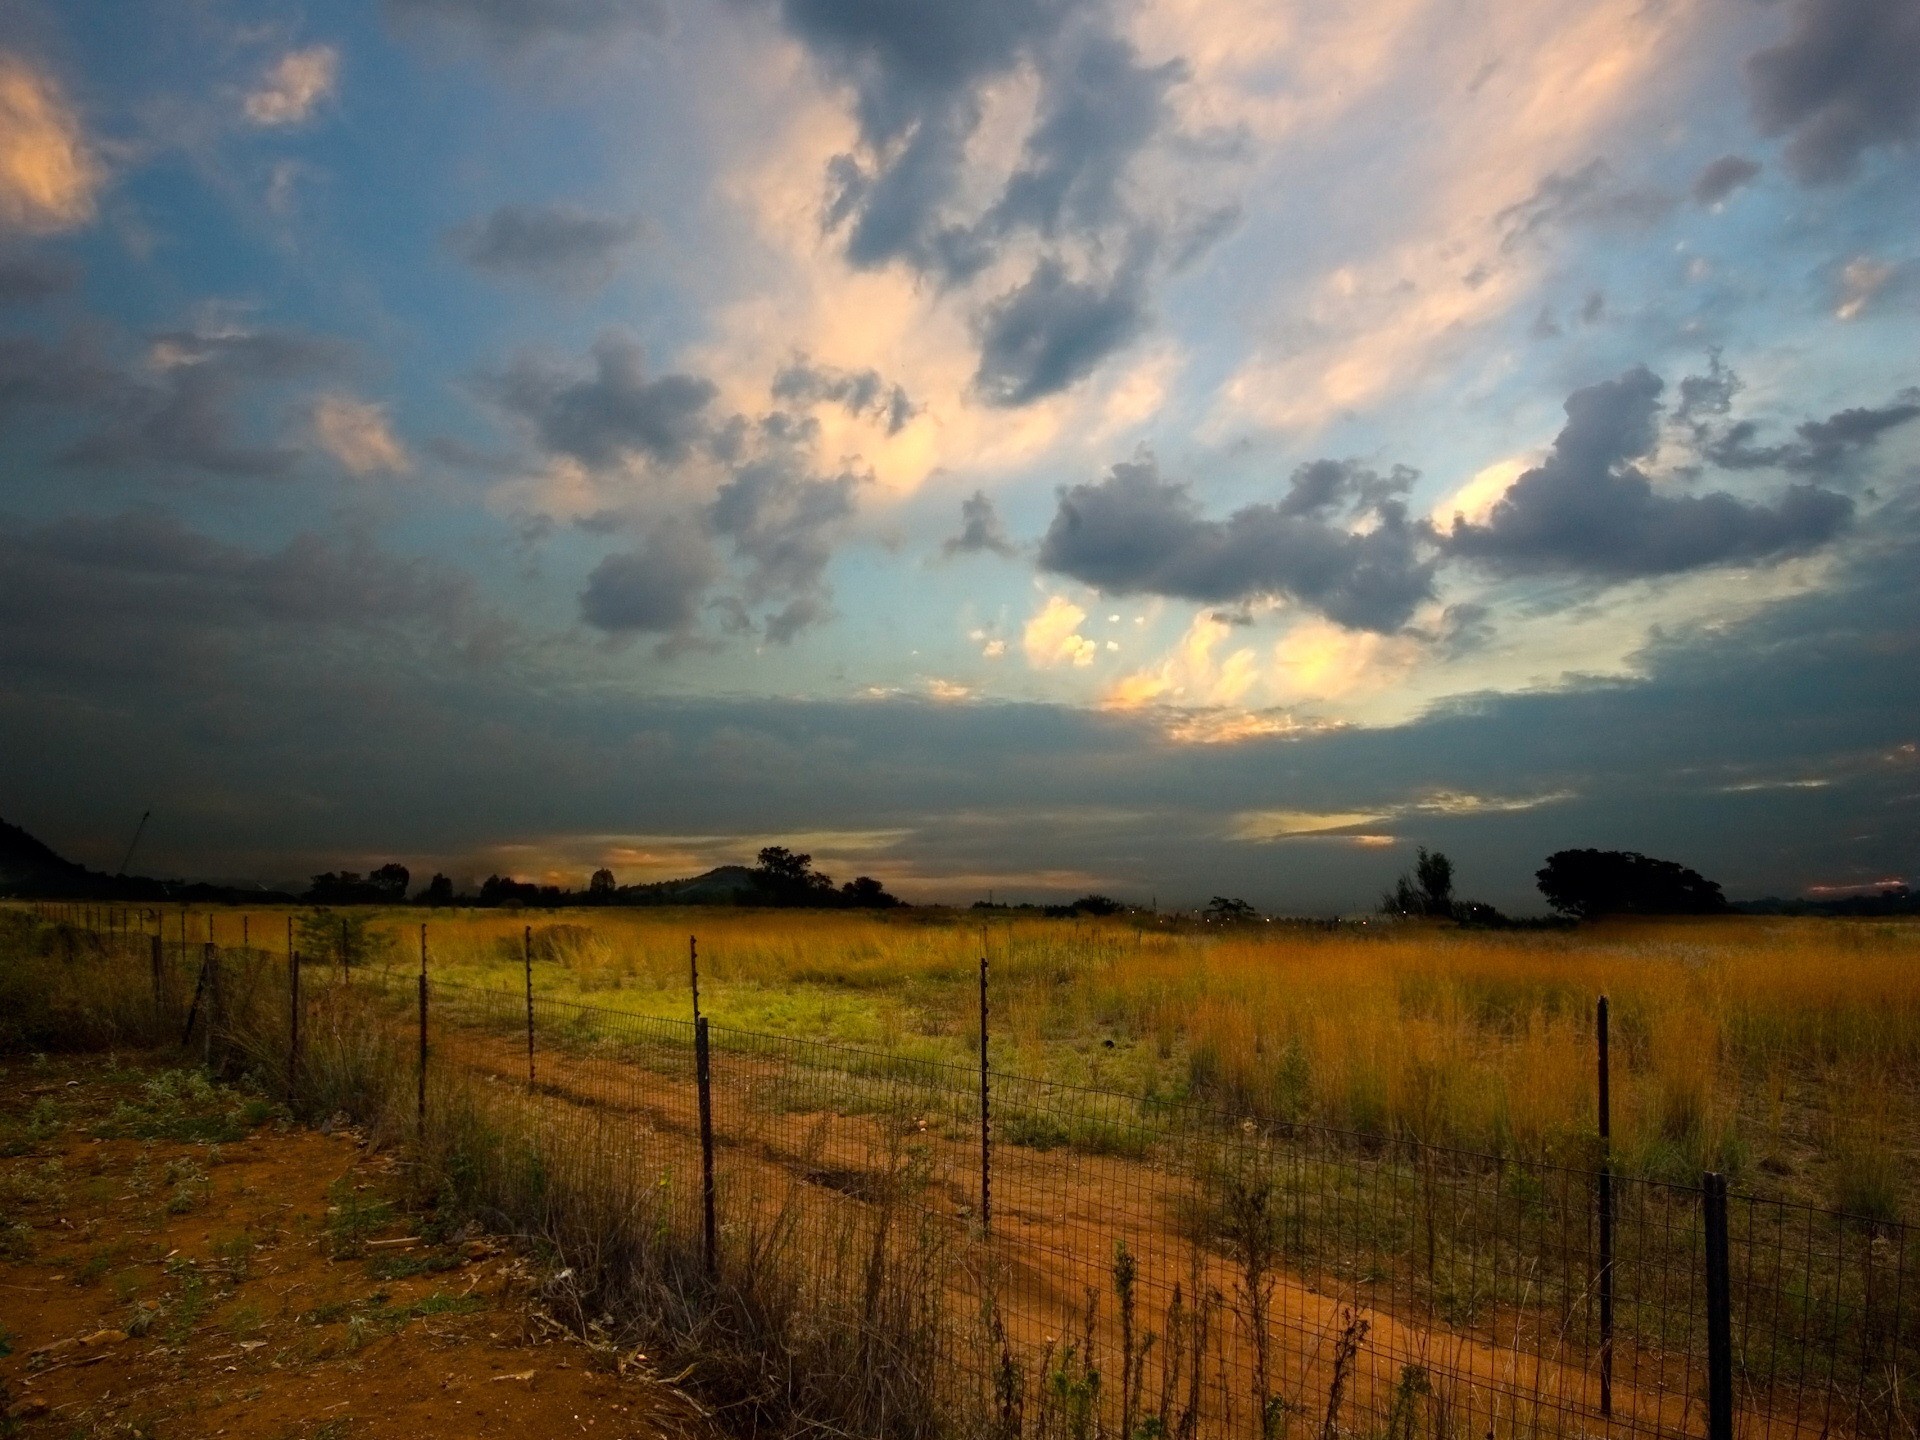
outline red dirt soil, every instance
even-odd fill
[[[327,1135],[277,1122],[233,1123],[229,1143],[131,1137],[154,1131],[151,1062],[0,1058],[0,1436],[252,1436],[265,1440],[377,1440],[577,1434],[615,1440],[709,1440],[719,1434],[693,1403],[649,1371],[645,1357],[583,1344],[537,1308],[535,1269],[503,1240],[459,1232],[436,1241],[430,1215],[409,1212],[398,1163],[346,1128]],[[217,1121],[240,1103],[230,1092],[199,1094],[197,1115]]]

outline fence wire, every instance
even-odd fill
[[[546,1172],[646,1223],[722,1277],[785,1253],[850,1280],[873,1346],[936,1338],[926,1385],[961,1432],[1041,1440],[1187,1440],[1227,1436],[1466,1440],[1545,1436],[1913,1437],[1920,1333],[1907,1292],[1911,1228],[1736,1191],[1726,1203],[1733,1413],[1710,1415],[1703,1188],[1612,1175],[1612,1335],[1602,1328],[1599,1172],[1231,1113],[992,1071],[983,1111],[982,1069],[550,999],[431,979],[423,1008],[411,966],[301,965],[297,1005],[289,957],[163,933],[60,928],[68,962],[105,958],[139,986],[158,1024],[211,1067],[240,1066],[289,1087],[302,1057],[330,1044],[386,1043],[411,1068],[424,1024],[423,1121],[448,1126],[483,1103]],[[707,1034],[706,1130],[697,1061],[699,1028]]]

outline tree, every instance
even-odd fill
[[[758,852],[758,865],[751,875],[758,897],[763,903],[781,906],[806,906],[832,904],[836,898],[832,880],[828,875],[813,869],[811,854],[793,852],[785,846],[767,846]]]
[[[602,903],[612,899],[616,888],[615,876],[609,868],[602,867],[594,871],[589,882],[588,892],[590,899]]]
[[[1382,895],[1382,913],[1450,919],[1454,913],[1452,861],[1442,853],[1419,847],[1413,872],[1400,876],[1393,890]]]
[[[841,886],[841,893],[845,904],[854,908],[867,908],[882,909],[900,906],[903,902],[885,890],[883,883],[869,876],[861,876]]]
[[[438,907],[452,906],[455,899],[452,880],[443,874],[436,873],[427,886],[416,898],[417,903]]]
[[[367,884],[380,895],[382,903],[403,903],[406,898],[411,875],[407,867],[396,862],[390,862],[370,873]]]
[[[1227,922],[1252,920],[1258,917],[1254,906],[1241,899],[1216,895],[1212,897],[1206,908],[1206,915],[1209,920]]]
[[[1555,852],[1536,874],[1538,888],[1555,910],[1584,920],[1611,914],[1716,914],[1728,908],[1720,887],[1686,866],[1632,852],[1580,849]]]

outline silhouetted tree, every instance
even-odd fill
[[[793,852],[785,846],[768,846],[758,852],[758,864],[752,875],[756,899],[765,904],[781,906],[812,906],[832,904],[836,898],[831,877],[813,869],[811,854]]]
[[[1098,893],[1094,893],[1079,898],[1067,905],[1054,905],[1045,907],[1044,913],[1050,917],[1063,918],[1084,915],[1100,917],[1117,914],[1124,908],[1120,902]]]
[[[1209,901],[1205,912],[1208,919],[1221,922],[1251,920],[1257,918],[1257,912],[1254,906],[1241,899],[1216,895]]]
[[[590,879],[588,890],[589,898],[603,903],[612,899],[616,888],[615,876],[609,868],[602,867],[594,871]]]
[[[396,862],[391,862],[372,872],[368,879],[369,886],[379,893],[384,903],[403,903],[406,898],[411,875],[407,867]]]
[[[860,876],[842,886],[840,893],[845,904],[854,908],[869,908],[882,909],[900,906],[903,902],[885,890],[883,883],[869,876]]]
[[[416,897],[416,903],[438,907],[452,906],[455,900],[452,880],[443,874],[436,873],[425,888]]]
[[[1421,847],[1417,850],[1415,867],[1411,873],[1400,876],[1393,890],[1382,895],[1382,913],[1450,919],[1454,911],[1452,862],[1442,853]]]
[[[1556,911],[1583,919],[1612,914],[1715,914],[1728,908],[1720,887],[1686,866],[1629,852],[1580,849],[1555,852],[1536,875],[1537,886]]]

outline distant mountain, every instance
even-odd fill
[[[690,878],[621,887],[616,891],[616,903],[634,905],[724,905],[741,903],[741,897],[759,893],[754,878],[755,872],[747,866],[724,865]]]
[[[0,819],[0,895],[46,895],[72,893],[87,882],[92,873],[81,866],[65,859],[22,828]]]
[[[196,882],[169,881],[137,876],[115,876],[90,869],[64,858],[22,828],[0,819],[0,896],[60,900],[111,900],[125,902],[277,902],[294,898],[283,893]]]

